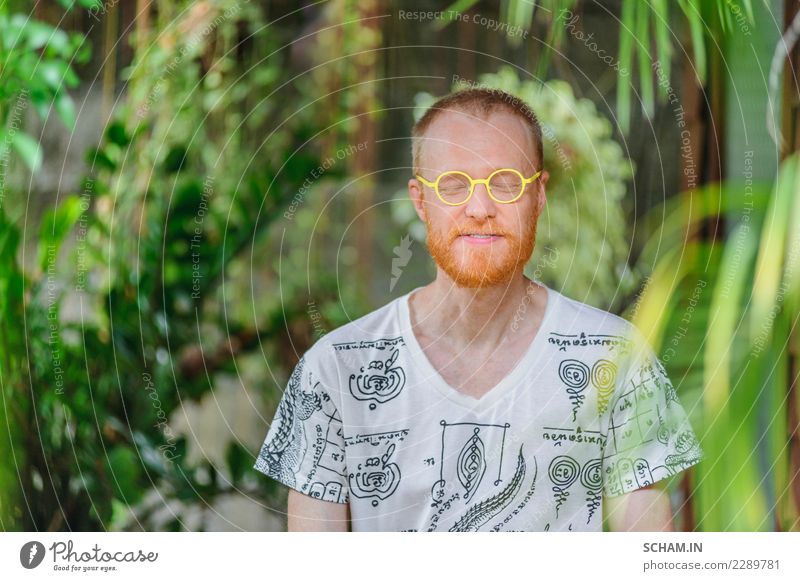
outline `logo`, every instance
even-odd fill
[[[45,548],[43,544],[37,541],[30,541],[23,545],[20,551],[20,561],[23,567],[30,569],[36,568],[43,561],[45,554]]]
[[[412,242],[410,235],[405,235],[401,240],[399,245],[393,248],[394,257],[392,260],[391,272],[392,270],[392,277],[390,281],[390,291],[391,293],[402,274],[404,268],[409,262],[413,254],[410,249]]]

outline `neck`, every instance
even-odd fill
[[[493,349],[505,341],[517,330],[521,330],[540,321],[546,302],[546,294],[543,287],[530,280],[519,271],[505,284],[482,288],[467,288],[457,286],[443,271],[439,270],[435,281],[413,294],[409,302],[414,328],[437,341],[442,340],[458,353],[464,349]]]

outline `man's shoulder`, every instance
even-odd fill
[[[405,298],[401,296],[388,302],[382,306],[322,335],[306,352],[306,356],[314,359],[328,355],[337,351],[347,350],[374,341],[391,338],[400,335],[402,327],[400,301]]]
[[[627,329],[634,326],[624,318],[602,309],[566,296],[560,293],[562,314],[561,319],[580,326],[582,324],[609,328]]]
[[[601,333],[629,338],[638,341],[642,339],[640,332],[633,323],[618,315],[571,298],[559,293],[561,303],[559,316],[556,326],[575,332],[581,332],[597,334]]]

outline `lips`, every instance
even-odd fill
[[[469,233],[458,235],[459,239],[468,244],[475,245],[479,245],[492,244],[504,237],[498,234]]]

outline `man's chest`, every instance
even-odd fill
[[[543,530],[548,526],[584,526],[598,517],[601,489],[601,461],[605,437],[599,422],[581,416],[579,426],[561,421],[571,409],[527,411],[527,406],[504,406],[482,413],[470,413],[444,400],[413,408],[399,407],[399,415],[392,418],[382,415],[372,428],[345,429],[347,478],[353,517],[367,523],[373,518],[386,527],[388,518],[394,527],[421,530]],[[580,521],[572,517],[582,513]]]
[[[499,346],[491,352],[480,352],[467,349],[455,351],[445,344],[424,341],[420,344],[424,353],[441,380],[451,389],[476,399],[480,399],[501,383],[521,362],[525,353],[529,347],[529,343],[508,341]]]

